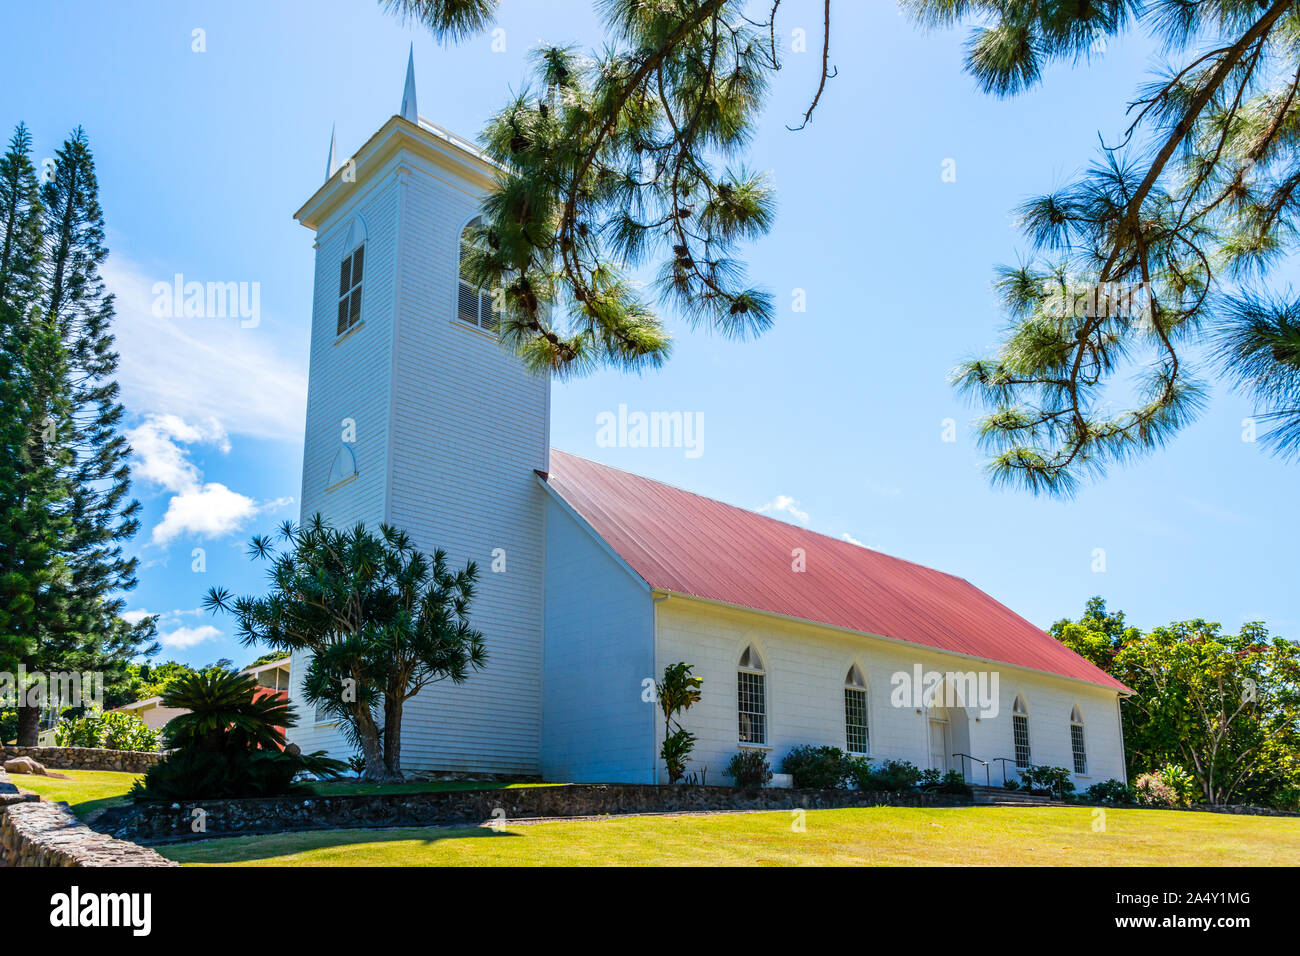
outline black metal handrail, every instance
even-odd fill
[[[964,760],[970,760],[982,765],[986,772],[986,786],[991,785],[989,775],[988,763],[981,759],[965,753],[955,753],[951,756],[963,758],[962,771],[964,779],[966,775],[966,768]]]
[[[990,762],[1000,762],[1003,764],[1002,769],[1002,778],[1004,785],[1007,779],[1005,764],[1010,761],[1016,767],[1015,758],[1000,757],[998,758],[992,758]]]

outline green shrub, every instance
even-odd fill
[[[1032,765],[1020,770],[1020,781],[1023,788],[1030,793],[1044,795],[1058,796],[1062,799],[1069,799],[1075,790],[1070,771],[1065,768],[1042,765]]]
[[[1194,777],[1180,765],[1174,764],[1166,764],[1157,771],[1158,775],[1175,794],[1181,806],[1188,806],[1202,798],[1203,794]]]
[[[956,770],[950,770],[941,776],[937,769],[928,769],[922,772],[919,784],[921,790],[941,794],[968,797],[973,797],[973,790],[965,780],[961,772]]]
[[[734,754],[729,763],[726,772],[735,782],[736,787],[744,789],[755,789],[761,787],[772,779],[773,774],[765,753],[759,750],[745,749]]]
[[[868,758],[853,758],[847,763],[846,776],[859,790],[872,791],[905,792],[915,790],[922,781],[923,773],[918,767],[907,761],[890,760],[874,766]]]
[[[111,711],[103,713],[90,712],[76,717],[63,717],[55,727],[55,743],[61,747],[103,748],[117,750],[157,752],[160,745],[160,734],[147,726],[139,716],[126,712]]]
[[[1002,785],[1005,790],[1012,791],[1017,791],[1022,788],[1018,779],[1014,777],[1005,777]]]
[[[873,770],[870,758],[859,756],[845,757],[843,777],[845,784],[860,790],[869,790],[874,788],[870,786]]]
[[[1132,790],[1128,785],[1118,779],[1111,779],[1106,781],[1092,785],[1084,791],[1083,798],[1089,802],[1119,805],[1134,803]]]
[[[791,750],[785,757],[782,764],[782,772],[792,774],[794,786],[798,788],[819,789],[841,788],[845,785],[846,759],[844,752],[834,746],[801,745]]]

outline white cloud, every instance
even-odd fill
[[[201,476],[199,470],[189,459],[188,453],[178,445],[178,441],[187,444],[202,443],[215,444],[224,454],[230,451],[230,443],[224,427],[214,418],[201,425],[191,425],[175,414],[156,414],[126,433],[134,454],[132,468],[133,476],[151,482],[173,492],[190,491],[200,483]]]
[[[219,483],[207,483],[176,495],[171,500],[162,520],[152,531],[152,538],[155,544],[165,544],[186,532],[207,538],[218,537],[238,530],[260,510],[256,500],[233,491]]]
[[[111,256],[100,270],[109,289],[115,295],[117,318],[114,329],[121,358],[118,375],[124,404],[133,414],[172,414],[188,422],[222,420],[232,433],[291,442],[301,442],[304,427],[307,375],[303,356],[291,357],[282,343],[277,343],[265,318],[255,328],[242,328],[238,318],[167,318],[154,316],[152,287],[158,281],[171,281],[171,275],[152,274],[120,255]]]
[[[191,648],[199,644],[222,636],[220,631],[212,625],[203,624],[195,627],[179,627],[168,633],[159,635],[159,641],[163,646],[175,649],[186,649]]]
[[[849,543],[862,547],[867,547],[862,542],[854,538],[847,532],[843,532],[840,536],[841,539]]]
[[[798,501],[787,495],[778,495],[774,500],[765,504],[758,509],[759,513],[771,514],[775,517],[788,516],[798,523],[806,526],[811,518],[808,513],[799,508]]]
[[[186,444],[201,443],[215,445],[224,453],[231,449],[226,429],[214,418],[196,426],[173,414],[154,414],[126,434],[134,452],[133,473],[138,477],[173,493],[162,521],[152,529],[152,539],[155,544],[166,544],[185,532],[209,539],[240,530],[248,520],[261,511],[277,510],[291,504],[294,499],[281,497],[262,504],[218,482],[203,483],[201,471],[178,442]]]

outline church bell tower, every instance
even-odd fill
[[[459,279],[460,242],[500,170],[475,145],[418,116],[413,55],[408,60],[401,106],[352,156],[339,161],[332,133],[325,181],[294,217],[316,235],[309,378],[303,466],[302,519],[319,513],[335,527],[389,523],[407,531],[420,551],[447,550],[452,567],[473,559],[480,570],[470,621],[484,634],[488,663],[461,685],[435,684],[405,705],[402,756],[404,769],[505,774],[540,773],[543,501],[533,472],[549,470],[549,379],[529,371],[496,337],[490,298]],[[344,758],[351,753],[337,726],[315,720],[310,708],[299,705],[300,725],[289,734],[305,750],[325,749]]]

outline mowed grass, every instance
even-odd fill
[[[52,772],[66,775],[69,779],[60,779],[38,775],[10,774],[8,779],[19,788],[37,793],[47,802],[68,802],[78,818],[86,819],[108,808],[129,802],[127,795],[133,783],[143,775],[110,771],[52,770]]]
[[[64,770],[54,771],[69,776],[66,780],[35,775],[10,775],[11,781],[21,788],[40,794],[45,800],[69,802],[79,817],[129,801],[128,792],[135,781],[143,775],[117,772]],[[310,791],[323,796],[395,794],[445,791],[490,790],[534,786],[556,786],[551,784],[506,782],[434,781],[417,781],[395,784],[374,784],[353,780],[337,780],[307,785]]]
[[[225,839],[158,848],[164,855],[183,864],[283,866],[781,865],[1042,865],[1047,866],[1300,865],[1300,818],[1275,818],[1148,810],[1106,810],[1104,831],[1095,830],[1092,808],[1029,808],[983,807],[934,809],[882,807],[876,808],[807,811],[800,832],[790,812],[606,818],[601,820],[505,825],[499,832],[486,827],[327,831]]]

